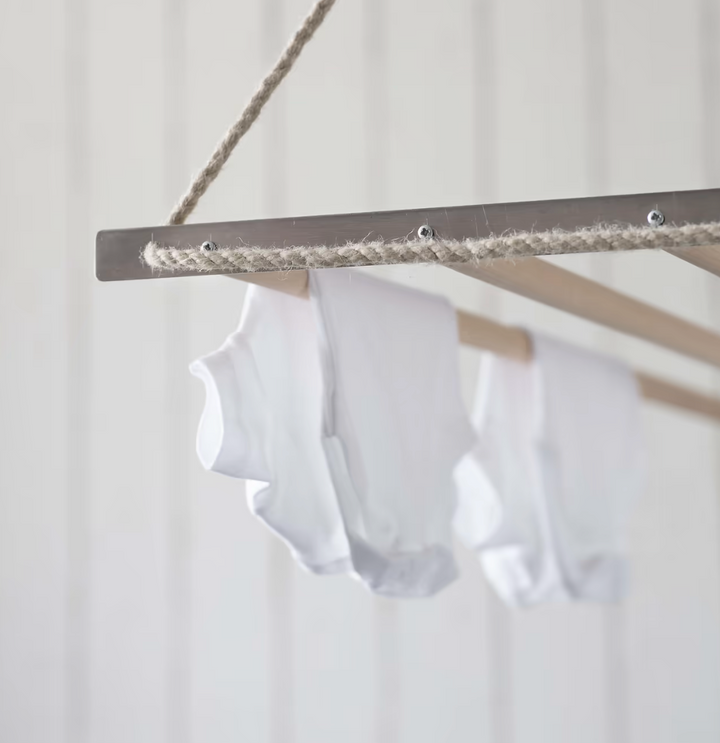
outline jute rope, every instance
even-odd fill
[[[173,210],[167,221],[168,225],[182,225],[192,213],[198,202],[217,177],[238,143],[256,121],[264,107],[280,84],[290,71],[306,45],[323,22],[336,0],[318,0],[281,55],[275,66],[262,82],[235,123],[230,128],[216,147],[209,160],[202,170],[195,178],[187,192]]]
[[[182,248],[161,247],[153,241],[145,247],[144,259],[148,265],[162,270],[179,271],[263,272],[284,270],[417,263],[467,263],[486,259],[515,258],[557,254],[625,251],[629,250],[694,247],[720,243],[720,222],[677,226],[649,227],[597,227],[570,232],[560,231],[509,234],[500,236],[459,241],[435,239],[394,242],[370,241],[331,247],[321,245],[260,248],[249,246],[219,246],[216,250],[206,251],[199,246]]]
[[[620,251],[653,248],[676,248],[709,245],[720,243],[720,222],[694,225],[637,228],[599,227],[571,232],[555,231],[536,233],[520,233],[459,241],[443,240],[439,238],[398,241],[379,240],[334,246],[299,246],[260,248],[251,246],[222,246],[208,252],[199,246],[181,248],[162,246],[153,241],[145,246],[142,257],[150,267],[174,271],[202,271],[259,272],[300,269],[410,263],[462,263],[495,258],[518,258],[532,256],[588,252]],[[238,143],[258,118],[262,110],[324,20],[336,0],[318,0],[270,72],[264,79],[236,122],[231,126],[168,219],[168,225],[182,225],[192,213],[198,202],[217,177]]]

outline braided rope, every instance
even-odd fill
[[[230,128],[216,147],[209,160],[191,184],[187,192],[176,206],[166,222],[170,225],[183,225],[190,215],[200,199],[217,177],[238,143],[256,121],[264,107],[280,84],[290,71],[306,45],[323,22],[336,0],[318,0],[285,49],[274,67],[263,80],[235,123]]]
[[[150,267],[172,271],[223,271],[236,273],[391,264],[432,263],[462,263],[497,258],[518,258],[543,255],[662,248],[676,248],[710,245],[720,242],[720,222],[706,224],[644,228],[598,227],[571,232],[559,231],[507,234],[501,236],[453,241],[434,238],[417,240],[361,242],[332,247],[319,245],[263,248],[242,246],[223,246],[216,250],[206,252],[199,247],[164,247],[151,240],[144,248],[142,258]],[[256,121],[264,107],[299,57],[303,49],[323,22],[336,0],[318,0],[296,32],[274,67],[263,80],[236,122],[231,126],[168,219],[168,225],[183,225],[200,199],[217,177],[238,143]]]
[[[145,248],[141,257],[148,266],[167,271],[222,271],[242,273],[393,264],[437,263],[463,263],[485,260],[561,254],[707,246],[720,243],[720,222],[659,227],[595,227],[572,232],[556,231],[532,233],[528,232],[458,241],[437,239],[402,241],[370,241],[331,247],[321,245],[280,247],[222,246],[210,251],[197,247],[164,247],[152,241]]]

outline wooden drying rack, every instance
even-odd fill
[[[428,225],[445,239],[462,240],[511,232],[558,230],[572,231],[601,224],[647,226],[651,213],[656,223],[658,212],[665,224],[689,224],[720,221],[720,189],[397,211],[245,221],[100,231],[96,244],[96,277],[102,281],[165,278],[175,276],[209,275],[195,271],[180,274],[152,269],[140,261],[140,252],[151,239],[161,244],[192,245],[214,240],[226,244],[250,244],[261,247],[319,245],[336,246],[380,238],[398,240],[415,234],[420,226]],[[515,262],[502,260],[446,266],[466,275],[705,362],[720,368],[720,335],[538,258],[527,258]],[[460,342],[519,360],[530,360],[532,353],[528,336],[522,329],[508,327],[470,313],[458,311]],[[720,420],[720,400],[643,373],[637,375],[644,397]],[[299,296],[307,296],[307,273],[303,271],[238,274],[211,271]],[[720,245],[673,249],[666,252],[720,277]]]

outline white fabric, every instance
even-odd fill
[[[373,591],[392,596],[428,596],[440,590],[458,575],[451,546],[451,524],[456,502],[452,471],[457,461],[471,448],[474,438],[459,394],[457,322],[452,307],[443,299],[347,270],[340,269],[310,272],[311,294],[321,328],[324,386],[324,444],[356,572]]]
[[[252,511],[286,542],[298,563],[317,574],[350,570],[349,551],[321,441],[322,383],[317,335],[312,307],[308,301],[252,285],[248,290],[239,329],[228,338],[219,350],[195,361],[191,366],[191,372],[204,381],[206,388],[206,403],[198,431],[197,450],[202,463],[208,469],[235,477],[248,479],[248,499]]]
[[[625,539],[630,513],[644,482],[644,449],[642,441],[639,394],[633,372],[615,360],[533,334],[534,362],[525,364],[486,355],[483,359],[473,421],[479,438],[473,453],[463,460],[456,472],[460,492],[454,527],[465,543],[480,553],[486,575],[502,598],[511,605],[528,605],[552,599],[613,601],[624,596],[626,585]]]

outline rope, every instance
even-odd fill
[[[182,225],[192,213],[198,202],[217,177],[238,143],[256,121],[265,105],[296,62],[305,46],[323,22],[336,0],[318,0],[281,55],[275,66],[262,82],[235,123],[231,126],[217,146],[207,163],[191,184],[188,190],[169,216],[167,225]]]
[[[720,223],[648,228],[599,227],[570,232],[517,233],[493,237],[450,241],[434,238],[415,240],[361,242],[332,247],[322,245],[260,248],[243,246],[223,246],[208,252],[199,247],[164,247],[151,240],[145,247],[141,256],[150,267],[172,271],[207,271],[254,272],[409,263],[465,263],[484,259],[509,258],[572,253],[618,251],[654,248],[677,248],[717,244],[720,240]],[[217,177],[238,143],[256,121],[265,105],[296,62],[305,46],[323,22],[336,0],[318,0],[281,55],[275,66],[263,80],[239,117],[217,145],[210,158],[168,218],[167,225],[183,225],[199,201]]]
[[[152,241],[144,248],[143,259],[151,267],[168,271],[224,271],[240,273],[394,264],[435,263],[465,263],[488,259],[501,259],[560,254],[708,246],[720,243],[720,222],[657,227],[594,227],[573,232],[555,231],[533,233],[529,232],[457,241],[437,239],[402,241],[376,241],[353,243],[332,247],[319,245],[281,247],[221,246],[208,252],[200,247],[163,247]]]

